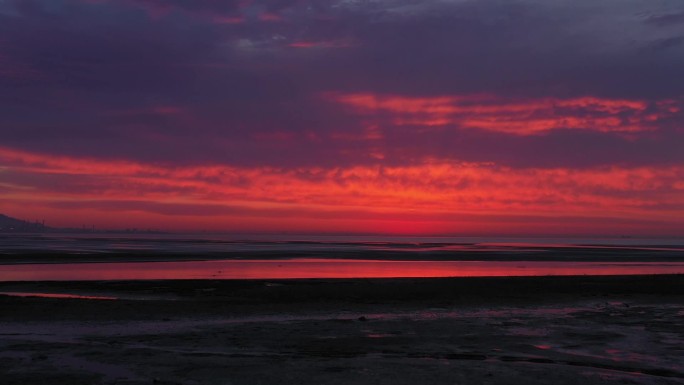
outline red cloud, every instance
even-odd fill
[[[268,22],[272,22],[281,21],[282,17],[278,14],[274,13],[265,12],[260,14],[259,15],[258,17],[260,21]]]
[[[240,16],[232,16],[218,15],[214,15],[211,19],[213,23],[218,24],[241,24],[245,22],[245,21],[244,17]]]
[[[288,44],[289,47],[296,48],[345,48],[353,46],[353,44],[347,41],[339,40],[334,40],[330,41],[298,41]]]
[[[488,130],[518,135],[533,135],[559,129],[578,129],[605,132],[634,132],[654,130],[654,122],[680,112],[680,107],[673,101],[660,101],[652,104],[638,100],[612,99],[592,97],[584,97],[563,99],[557,98],[545,98],[520,101],[488,95],[445,96],[439,97],[411,97],[396,95],[356,94],[340,94],[332,93],[323,96],[329,99],[351,107],[361,114],[387,114],[391,124],[400,125],[433,126],[455,126],[463,128]]]
[[[339,224],[337,231],[365,228],[379,221],[385,223],[379,231],[402,232],[392,226],[430,231],[455,231],[470,223],[483,231],[511,218],[531,218],[519,228],[544,232],[542,222],[558,227],[570,218],[575,223],[584,223],[590,230],[596,223],[609,221],[648,222],[633,230],[644,233],[653,225],[666,226],[674,233],[684,225],[684,166],[623,168],[615,166],[581,170],[554,168],[515,169],[484,163],[460,163],[426,160],[419,165],[390,167],[372,166],[317,168],[236,167],[223,165],[185,166],[170,165],[164,166],[125,161],[113,161],[54,156],[0,148],[0,160],[4,166],[0,171],[0,198],[19,211],[24,207],[46,207],[56,210],[61,208],[63,217],[54,220],[69,223],[68,210],[89,209],[92,217],[106,216],[108,223],[119,223],[133,213],[139,218],[148,217],[148,226],[176,228],[189,223],[199,223],[197,217],[213,218],[213,229],[247,218],[256,228],[276,230],[281,225],[290,230],[306,230],[314,221],[333,220]],[[295,221],[287,225],[283,222],[285,217]]]

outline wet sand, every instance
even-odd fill
[[[0,376],[2,384],[411,384],[431,382],[441,384],[592,384],[615,383],[638,384],[684,384],[684,275],[655,276],[474,278],[228,281],[120,281],[0,283],[0,292],[64,294],[105,299],[13,297],[0,294]]]

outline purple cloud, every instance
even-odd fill
[[[547,98],[568,99],[587,96],[657,103],[666,99],[681,107],[684,84],[680,30],[676,21],[682,11],[642,1],[619,6],[608,2],[468,1],[446,2],[375,1],[371,2],[329,1],[121,1],[31,0],[0,4],[0,140],[4,145],[37,152],[178,164],[215,163],[254,166],[343,166],[361,164],[405,165],[435,157],[457,161],[493,162],[516,167],[588,167],[607,164],[650,165],[682,163],[684,156],[677,146],[684,139],[682,113],[678,111],[650,123],[650,130],[627,135],[578,129],[556,130],[538,136],[520,137],[508,133],[468,129],[456,124],[428,131],[419,125],[398,125],[390,113],[359,114],[319,96],[327,92],[389,94],[415,98],[485,94],[530,100]],[[617,112],[615,119],[625,121],[630,117]]]

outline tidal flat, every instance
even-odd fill
[[[439,384],[578,384],[683,384],[684,376],[684,275],[653,276],[551,277],[314,280],[13,282],[0,285],[0,370],[2,384],[398,384],[434,383]]]

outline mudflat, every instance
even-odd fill
[[[593,384],[614,383],[637,384],[684,384],[684,275],[602,276],[477,278],[199,281],[0,282],[0,332],[0,383],[5,384],[413,384],[421,383],[454,384]],[[86,297],[92,299],[32,297],[36,295]]]

